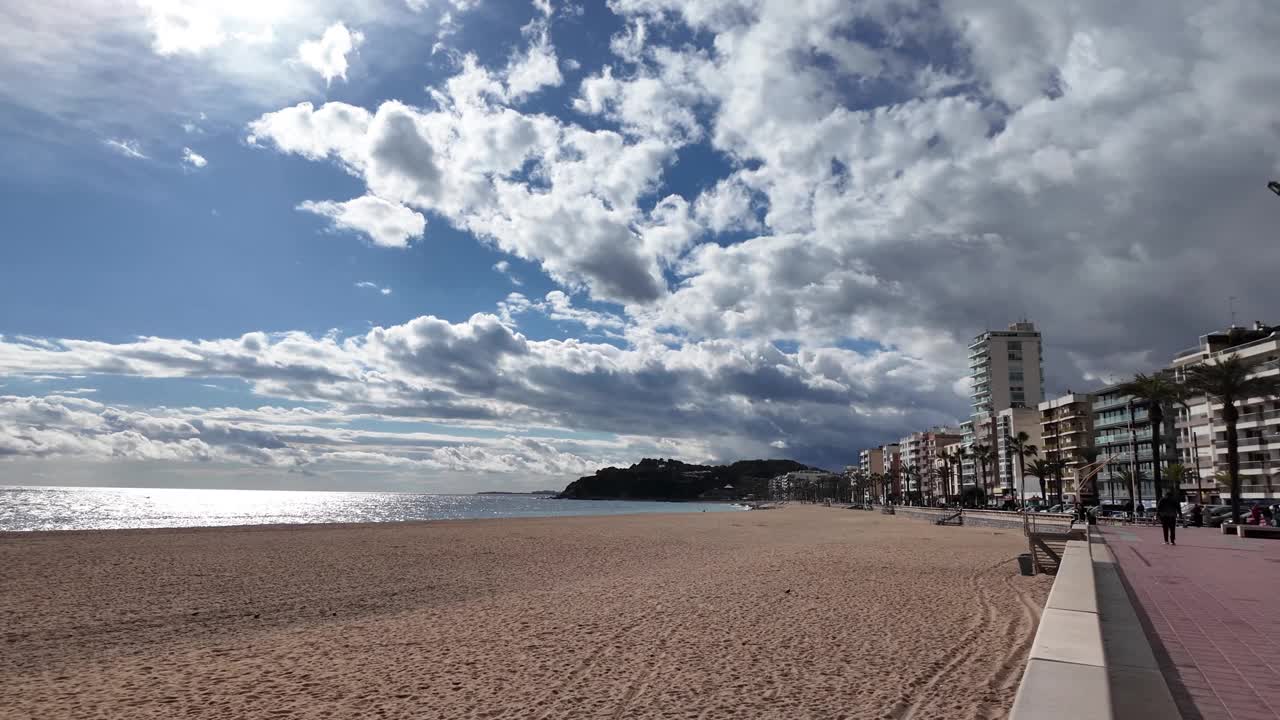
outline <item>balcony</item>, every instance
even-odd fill
[[[1260,437],[1238,437],[1238,447],[1240,448],[1267,445],[1280,445],[1280,434],[1265,434]],[[1227,449],[1227,440],[1216,440],[1213,442],[1215,449]]]
[[[1129,424],[1129,418],[1127,414],[1121,414],[1107,418],[1095,418],[1094,425],[1095,429]],[[1147,416],[1145,412],[1135,414],[1133,421],[1135,425],[1141,425],[1147,421]]]
[[[1265,411],[1245,413],[1241,413],[1238,418],[1238,423],[1255,422],[1264,422],[1268,420],[1280,419],[1280,410]],[[1221,412],[1214,412],[1214,419],[1215,423],[1224,423]]]
[[[1096,413],[1115,408],[1125,407],[1132,398],[1128,396],[1120,396],[1116,397],[1110,397],[1095,401],[1092,405],[1092,411]]]

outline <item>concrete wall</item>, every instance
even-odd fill
[[[963,510],[963,524],[967,526],[1009,528],[1022,528],[1024,522],[1022,513],[1003,511],[977,510]],[[945,509],[900,506],[895,508],[896,514],[911,519],[935,522],[940,519],[954,514],[955,510]],[[1071,514],[1049,513],[1037,513],[1032,516],[1037,526],[1044,530],[1048,526],[1060,526],[1064,532],[1070,529],[1072,518]]]

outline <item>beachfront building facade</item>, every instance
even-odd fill
[[[810,500],[815,499],[828,487],[833,487],[833,483],[838,480],[839,476],[829,472],[817,470],[801,470],[782,474],[770,479],[769,483],[770,499]]]
[[[1132,499],[1150,507],[1156,499],[1153,477],[1154,467],[1152,442],[1154,434],[1148,411],[1142,404],[1120,390],[1121,385],[1112,385],[1093,391],[1092,418],[1094,430],[1094,445],[1101,460],[1110,459],[1097,476],[1098,501],[1108,503],[1123,503]],[[1177,461],[1175,419],[1174,413],[1166,413],[1161,434],[1161,463],[1165,465]]]
[[[925,468],[923,461],[924,454],[923,449],[925,432],[912,432],[898,441],[901,468],[899,480],[902,494],[917,492],[921,489],[922,479]]]
[[[940,488],[945,496],[953,500],[957,500],[964,487],[960,477],[962,465],[955,460],[963,454],[963,434],[952,436],[949,442],[939,445],[933,461],[934,473],[938,479]]]
[[[882,501],[886,500],[890,497],[897,498],[901,497],[902,491],[902,469],[900,445],[896,443],[890,443],[880,447],[884,468],[883,481],[885,496]]]
[[[924,433],[923,461],[929,470],[926,475],[932,481],[926,485],[929,492],[941,495],[953,495],[957,492],[948,481],[946,463],[946,458],[953,450],[957,450],[963,438],[960,428],[943,426],[930,429]],[[943,483],[948,483],[944,492]]]
[[[1041,402],[1039,406],[1042,445],[1039,449],[1043,458],[1059,466],[1064,500],[1069,495],[1086,503],[1092,503],[1097,499],[1096,485],[1092,482],[1081,484],[1080,479],[1082,471],[1093,459],[1091,454],[1094,449],[1094,434],[1092,408],[1093,399],[1092,395],[1068,392],[1062,396]]]
[[[1177,407],[1175,426],[1180,461],[1187,469],[1181,488],[1191,498],[1202,495],[1206,502],[1224,501],[1231,496],[1225,479],[1228,470],[1226,434],[1222,404],[1201,396],[1189,399],[1186,407]],[[1240,464],[1241,498],[1245,500],[1274,500],[1280,493],[1280,397],[1255,397],[1237,401],[1238,418],[1237,429]],[[1255,323],[1251,328],[1235,327],[1201,336],[1198,346],[1178,353],[1173,362],[1174,378],[1181,382],[1188,367],[1204,363],[1213,364],[1233,355],[1249,366],[1251,378],[1280,376],[1280,327]],[[1224,478],[1220,486],[1215,477]]]
[[[859,469],[863,477],[870,477],[874,475],[883,475],[885,471],[884,460],[884,450],[880,447],[860,450]]]
[[[1034,446],[1039,453],[1043,444],[1041,434],[1040,415],[1038,409],[1026,407],[1012,407],[999,411],[996,416],[996,454],[995,482],[993,493],[996,497],[1005,496],[1019,497],[1025,485],[1026,497],[1031,498],[1037,495],[1043,497],[1038,480],[1028,475],[1023,478],[1018,478],[1019,465],[1013,441],[1024,431],[1028,437],[1023,446]],[[1034,457],[1023,457],[1021,466],[1024,470],[1034,461]]]
[[[986,331],[978,336],[968,345],[971,389],[970,400],[971,414],[998,412],[1011,407],[1035,407],[1043,400],[1042,337],[1032,322],[1018,322],[1009,325],[1007,331]]]
[[[968,347],[970,376],[970,416],[965,437],[966,449],[983,444],[996,452],[994,469],[988,468],[994,477],[999,477],[1001,468],[1012,465],[999,449],[1003,446],[999,414],[1012,408],[1036,408],[1043,399],[1043,376],[1042,337],[1033,322],[1021,321],[1009,325],[1005,331],[989,330],[975,337]],[[965,476],[977,478],[980,473],[979,463],[970,457],[964,466]],[[994,495],[1001,495],[999,482],[991,483],[995,488]]]

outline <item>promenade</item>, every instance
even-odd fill
[[[1177,546],[1164,546],[1159,527],[1101,527],[1101,532],[1114,555],[1134,600],[1162,672],[1185,720],[1274,720],[1280,717],[1280,540],[1240,539],[1211,528],[1179,528]]]

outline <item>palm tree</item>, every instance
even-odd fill
[[[1280,379],[1273,377],[1250,377],[1250,368],[1234,353],[1212,364],[1206,363],[1190,366],[1185,372],[1185,384],[1191,389],[1224,404],[1222,419],[1226,427],[1228,469],[1231,494],[1232,518],[1238,517],[1240,510],[1240,491],[1238,430],[1239,410],[1235,403],[1254,397],[1270,398],[1280,394]]]
[[[1051,470],[1053,477],[1053,485],[1056,489],[1056,505],[1063,505],[1063,482],[1062,473],[1066,466],[1064,461],[1055,456],[1055,457],[1049,460]],[[1048,490],[1046,490],[1046,503],[1048,503]]]
[[[1039,451],[1036,445],[1029,443],[1030,437],[1025,431],[1019,431],[1016,435],[1006,438],[1006,442],[1012,451],[1017,465],[1017,477],[1019,484],[1022,505],[1025,507],[1025,496],[1024,467],[1026,458],[1037,456]]]
[[[871,486],[880,497],[883,498],[883,483],[884,477],[883,473],[870,473],[869,480]]]
[[[1198,439],[1195,429],[1191,424],[1191,412],[1190,401],[1194,394],[1184,383],[1176,386],[1176,392],[1174,402],[1180,406],[1186,411],[1188,427],[1188,433],[1191,439],[1192,447],[1193,473],[1194,471],[1197,487],[1197,503],[1204,504],[1204,494],[1202,484],[1202,477],[1199,464]],[[1209,449],[1212,457],[1212,448]]]
[[[1179,388],[1165,376],[1160,374],[1149,376],[1139,372],[1133,380],[1118,387],[1116,392],[1132,396],[1140,404],[1147,408],[1149,420],[1152,428],[1153,478],[1154,491],[1157,498],[1161,497],[1161,432],[1163,428],[1164,408],[1176,402],[1180,393]]]
[[[1170,487],[1174,490],[1176,495],[1180,498],[1181,494],[1180,488],[1187,474],[1187,468],[1180,464],[1174,463],[1167,466],[1164,471],[1164,475],[1168,480]]]
[[[904,495],[907,497],[909,505],[912,497],[912,490],[913,484],[918,490],[919,485],[920,473],[918,469],[913,465],[907,467],[904,473],[906,482]]]
[[[971,448],[971,452],[975,459],[979,464],[981,472],[981,483],[983,490],[984,504],[990,496],[987,487],[987,470],[992,458],[992,451],[991,447],[983,444],[976,444]]]
[[[1042,494],[1046,503],[1048,502],[1048,492],[1045,487],[1045,481],[1052,478],[1055,471],[1055,461],[1038,458],[1030,463],[1026,470],[1026,474],[1030,474],[1041,482]]]

